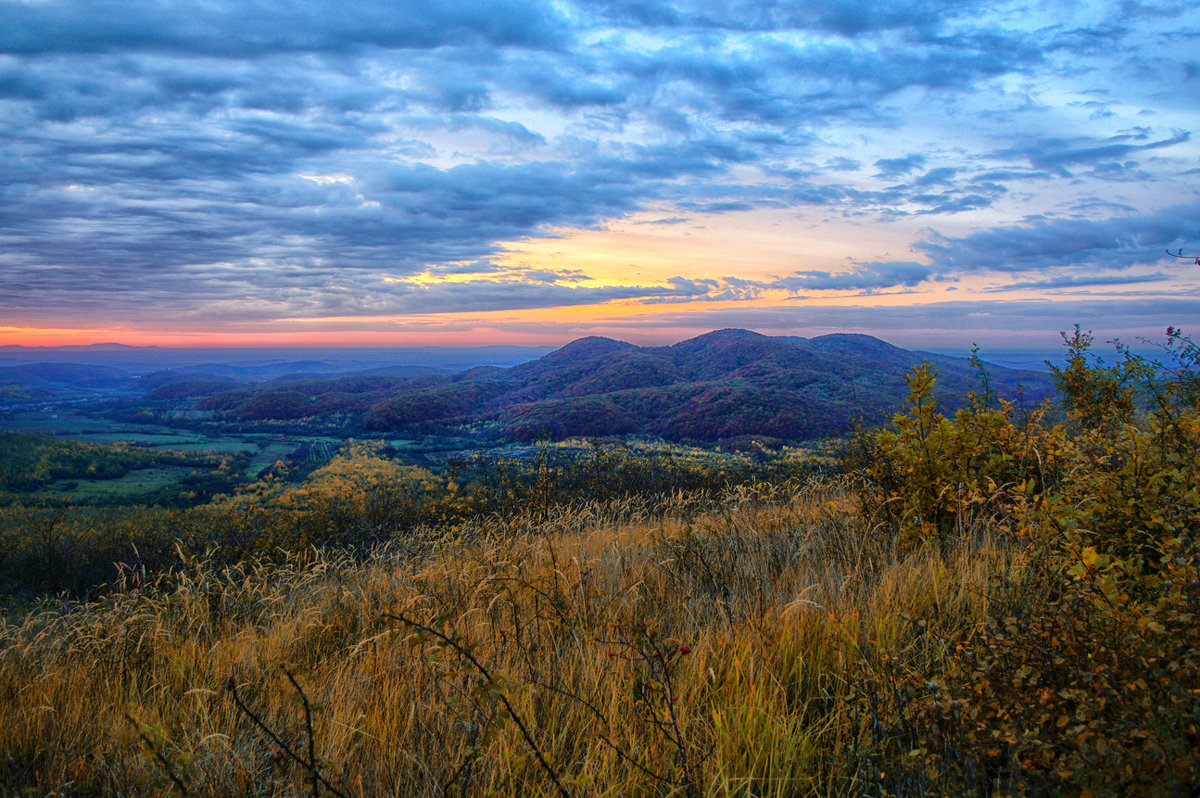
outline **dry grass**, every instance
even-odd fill
[[[823,795],[861,793],[854,752],[862,726],[845,694],[849,672],[886,648],[937,661],[944,653],[906,615],[951,628],[983,613],[989,577],[1004,555],[986,539],[964,535],[959,543],[903,555],[858,510],[853,491],[846,484],[680,497],[653,510],[633,503],[576,507],[536,523],[482,524],[462,541],[437,544],[415,537],[359,557],[317,552],[279,564],[250,562],[221,571],[194,560],[152,584],[133,587],[85,605],[47,606],[0,629],[0,793],[31,787],[37,795],[166,795],[176,778],[192,794],[311,795],[310,773],[294,762],[235,704],[228,683],[286,744],[302,752],[308,743],[301,702],[283,669],[294,674],[314,708],[312,732],[321,775],[346,795],[553,794],[557,788],[499,699],[508,700],[567,792],[583,795]],[[496,678],[490,685],[454,646],[388,615],[400,615],[451,636]]]

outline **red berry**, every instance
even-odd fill
[[[679,650],[681,654],[686,655],[690,653],[690,648],[686,646],[681,646],[680,645]]]

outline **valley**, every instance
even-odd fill
[[[437,470],[477,455],[526,459],[539,441],[585,440],[640,441],[726,451],[774,450],[843,436],[857,423],[882,423],[904,401],[906,370],[928,359],[938,367],[940,398],[951,409],[982,376],[966,359],[903,350],[868,336],[835,335],[812,339],[773,338],[742,330],[721,330],[669,347],[638,347],[610,339],[586,338],[513,366],[470,366],[452,358],[442,360],[460,369],[426,364],[380,364],[357,352],[340,365],[373,363],[372,368],[338,372],[339,361],[266,359],[254,365],[176,364],[161,350],[140,361],[126,350],[117,350],[122,366],[47,361],[0,368],[0,431],[46,435],[88,443],[126,442],[153,451],[212,452],[231,458],[244,482],[252,482],[282,465],[294,481],[328,462],[342,442],[350,438],[381,440],[396,461]],[[1051,392],[1047,374],[992,367],[986,375],[996,393],[1033,408]],[[153,496],[146,482],[129,481],[83,489],[49,485],[38,498],[95,502],[143,501]],[[151,479],[162,496],[178,472],[162,471]]]

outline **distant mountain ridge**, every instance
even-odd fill
[[[643,347],[603,337],[581,338],[536,360],[508,368],[483,367],[457,373],[394,378],[359,376],[325,380],[318,378],[219,393],[200,400],[199,407],[236,419],[297,418],[329,412],[353,413],[364,432],[435,433],[452,428],[491,425],[512,440],[636,434],[680,441],[712,442],[749,436],[794,441],[846,433],[856,418],[879,421],[900,407],[907,393],[905,373],[928,359],[939,371],[939,395],[947,402],[960,401],[974,378],[968,360],[906,350],[867,335],[837,334],[813,338],[773,337],[744,330],[716,330],[671,346]],[[1046,374],[989,368],[993,387],[1002,396],[1015,397],[1020,387],[1029,401],[1036,402],[1053,390]]]
[[[0,345],[0,352],[6,352],[10,351],[21,352],[29,351],[88,352],[130,351],[137,350],[157,350],[157,346],[135,346],[112,342],[103,342],[83,345],[30,346],[13,344]]]

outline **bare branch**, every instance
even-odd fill
[[[487,682],[494,686],[499,685],[488,669],[476,658],[471,650],[446,634],[435,628],[402,615],[386,613],[381,617],[399,621],[425,634],[435,637],[453,649],[479,672]],[[496,695],[534,753],[541,767],[552,780],[562,798],[570,798],[570,793],[561,782],[555,770],[545,758],[529,730],[502,690],[497,690]]]
[[[310,704],[306,696],[290,673],[285,669],[285,673],[299,694],[303,703],[309,743],[309,760],[298,754],[283,740],[243,701],[238,692],[235,679],[231,676],[226,684],[238,709],[248,716],[256,726],[269,736],[276,746],[308,772],[312,780],[314,792],[316,794],[318,784],[323,786],[338,798],[347,797],[320,774],[313,752]]]
[[[1165,250],[1168,255],[1174,258],[1185,260],[1193,260],[1196,265],[1200,266],[1200,256],[1190,254],[1184,255],[1182,248],[1175,252],[1171,252],[1169,249]]]

